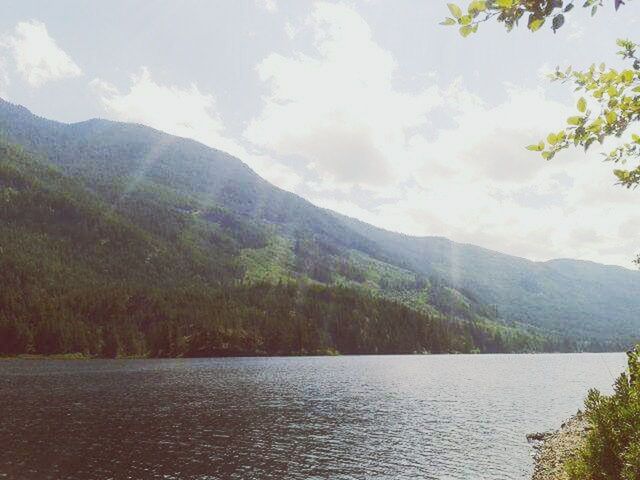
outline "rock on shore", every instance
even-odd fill
[[[578,413],[563,424],[560,429],[554,432],[528,434],[527,439],[533,443],[536,450],[535,457],[535,465],[532,480],[568,480],[564,470],[564,466],[567,460],[572,457],[583,443],[589,428],[588,422],[582,413]]]

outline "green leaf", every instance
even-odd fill
[[[514,0],[497,0],[496,3],[497,6],[501,8],[507,9],[513,7]]]
[[[552,28],[554,32],[556,31],[564,25],[565,20],[564,15],[560,14],[558,14],[553,18],[552,23]]]
[[[586,105],[586,100],[582,97],[578,100],[577,104],[577,108],[580,113],[584,113],[586,111],[587,103]]]
[[[634,77],[634,72],[630,70],[626,70],[621,73],[621,79],[626,83],[630,83],[633,81]]]
[[[462,12],[461,8],[455,4],[451,3],[447,5],[451,13],[456,19],[460,19],[461,18],[463,13]]]
[[[638,143],[640,143],[640,135],[636,134],[632,134],[632,138],[633,142]]]
[[[532,32],[534,32],[540,29],[540,28],[544,23],[544,19],[540,18],[534,18],[529,22],[528,27]]]
[[[605,117],[608,124],[612,124],[616,122],[617,118],[617,114],[613,111],[611,110],[606,113]]]
[[[631,186],[633,183],[637,183],[632,180],[632,172],[625,170],[615,169],[613,173],[619,179],[621,183],[627,184],[627,186]]]
[[[567,119],[567,122],[568,124],[577,126],[581,124],[583,119],[581,116],[572,116]]]
[[[461,35],[466,38],[467,36],[473,32],[474,32],[474,28],[472,26],[468,25],[465,25],[459,28],[459,30]]]
[[[471,2],[471,3],[468,8],[469,13],[481,12],[486,10],[486,1],[482,0],[478,0]]]
[[[537,144],[530,145],[526,147],[528,150],[533,151],[542,151],[544,148],[544,141],[543,143],[542,141]]]
[[[472,20],[472,17],[469,15],[464,15],[459,19],[459,23],[462,25],[467,25],[471,24]]]
[[[457,22],[453,18],[447,17],[444,21],[440,22],[440,25],[450,26],[451,25],[455,25]]]

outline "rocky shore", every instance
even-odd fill
[[[531,434],[527,436],[528,441],[532,443],[536,451],[535,456],[535,465],[532,480],[566,480],[567,476],[564,472],[564,466],[567,460],[572,457],[583,442],[589,427],[587,422],[582,413],[578,413],[562,424],[559,430],[551,432]]]

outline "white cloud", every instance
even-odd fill
[[[461,79],[446,86],[435,85],[439,75],[424,76],[427,84],[420,92],[403,92],[393,85],[399,69],[393,55],[375,42],[369,24],[353,9],[343,4],[317,3],[305,27],[314,33],[313,52],[299,51],[287,55],[272,53],[259,63],[257,70],[268,91],[262,109],[245,130],[245,138],[274,155],[286,156],[315,172],[317,178],[297,189],[315,203],[388,229],[416,235],[438,235],[537,260],[564,257],[582,258],[627,266],[640,245],[633,234],[637,218],[635,194],[613,185],[612,166],[601,162],[597,152],[567,151],[548,163],[524,147],[562,127],[575,108],[575,98],[564,102],[551,99],[546,89],[547,79],[541,79],[541,87],[532,89],[505,84],[506,97],[502,101],[489,103],[466,88]],[[287,32],[301,31],[289,25]]]
[[[579,150],[569,150],[549,163],[523,148],[561,126],[574,109],[575,98],[564,102],[553,99],[544,88],[526,88],[505,84],[505,99],[488,103],[459,80],[445,86],[435,85],[442,72],[425,72],[423,88],[410,92],[397,88],[394,82],[401,72],[393,55],[375,42],[370,27],[352,7],[319,2],[306,24],[286,27],[295,38],[310,30],[315,39],[312,51],[296,51],[287,55],[272,52],[256,68],[266,90],[261,110],[247,125],[243,138],[234,138],[226,129],[213,95],[195,85],[181,86],[162,84],[143,68],[123,91],[100,79],[92,82],[110,116],[119,120],[140,122],[180,136],[190,137],[239,157],[265,178],[283,188],[301,193],[313,202],[385,228],[416,235],[438,235],[537,260],[559,257],[575,257],[629,266],[631,256],[639,249],[636,193],[613,186],[612,166],[601,162],[596,151],[586,156]],[[287,166],[273,158],[286,158]]]
[[[298,28],[296,27],[288,21],[285,24],[285,32],[287,36],[290,40],[292,40],[297,36],[298,32]]]
[[[256,0],[256,4],[262,8],[263,8],[269,12],[272,13],[276,12],[278,8],[278,6],[275,0]]]
[[[7,88],[10,83],[9,71],[6,60],[0,56],[0,97],[7,97]]]
[[[574,22],[569,25],[569,31],[567,35],[567,41],[575,41],[583,38],[585,32],[585,28],[584,26]]]
[[[194,83],[187,88],[169,85],[162,85],[153,80],[147,68],[143,67],[139,74],[131,75],[131,84],[128,92],[122,93],[114,86],[100,79],[92,79],[91,86],[98,92],[106,111],[119,120],[145,124],[172,134],[218,145],[217,148],[224,150],[234,150],[237,146],[223,135],[224,127],[215,107],[215,98],[210,94],[202,93]]]
[[[443,235],[458,241],[472,243],[503,252],[538,260],[560,257],[582,258],[629,266],[633,254],[640,250],[634,226],[640,219],[636,206],[636,193],[613,185],[612,165],[602,163],[596,151],[585,156],[581,150],[569,150],[549,163],[523,148],[563,122],[571,108],[547,98],[542,90],[511,89],[507,98],[500,104],[491,107],[480,102],[453,102],[449,95],[447,104],[454,114],[455,124],[452,128],[439,130],[433,141],[417,134],[412,140],[412,160],[404,163],[416,167],[410,171],[416,183],[400,190],[399,198],[363,211],[362,205],[344,204],[319,197],[314,201],[325,206],[334,206],[341,211],[382,227],[415,235]]]
[[[544,162],[537,156],[525,151],[524,147],[544,137],[551,130],[561,128],[572,110],[561,103],[547,99],[543,90],[520,89],[506,85],[507,99],[496,106],[488,106],[478,97],[458,86],[446,93],[448,111],[455,124],[455,128],[438,130],[435,141],[429,141],[417,134],[413,140],[413,156],[427,160],[422,163],[424,184],[428,186],[431,171],[434,167],[443,169],[454,170],[457,178],[471,179],[481,175],[494,184],[510,182],[520,185],[526,184],[537,172],[549,170]]]
[[[173,85],[163,85],[154,80],[147,68],[142,67],[139,74],[132,75],[128,92],[123,93],[113,85],[101,79],[94,79],[90,83],[104,107],[109,117],[121,121],[140,123],[174,135],[194,139],[214,148],[224,151],[238,157],[247,163],[262,176],[282,188],[290,190],[300,183],[300,177],[285,166],[264,155],[249,150],[226,134],[224,124],[217,109],[215,97],[211,94],[201,92],[195,83],[186,88]]]
[[[9,49],[14,61],[17,72],[33,87],[38,87],[50,81],[80,76],[82,71],[66,52],[59,47],[54,39],[50,36],[44,23],[33,20],[26,22],[20,22],[10,34],[6,34],[2,39],[3,46]]]
[[[397,66],[391,54],[374,42],[369,26],[354,10],[344,5],[321,2],[315,5],[314,11],[308,22],[315,36],[315,55],[298,52],[288,57],[273,52],[258,65],[259,77],[270,87],[261,114],[250,123],[244,134],[250,141],[278,155],[300,158],[329,184],[361,185],[375,188],[388,185],[398,179],[403,167],[394,162],[405,154],[408,131],[427,123],[426,114],[441,102],[436,87],[427,88],[416,94],[403,92],[394,88],[393,81]],[[289,25],[287,32],[296,31]]]

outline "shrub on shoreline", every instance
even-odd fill
[[[568,463],[567,472],[570,480],[640,480],[640,344],[635,350],[628,353],[628,371],[621,374],[614,384],[614,393],[609,396],[603,395],[595,389],[590,391],[585,402],[585,413],[591,427],[584,444],[577,456]]]

